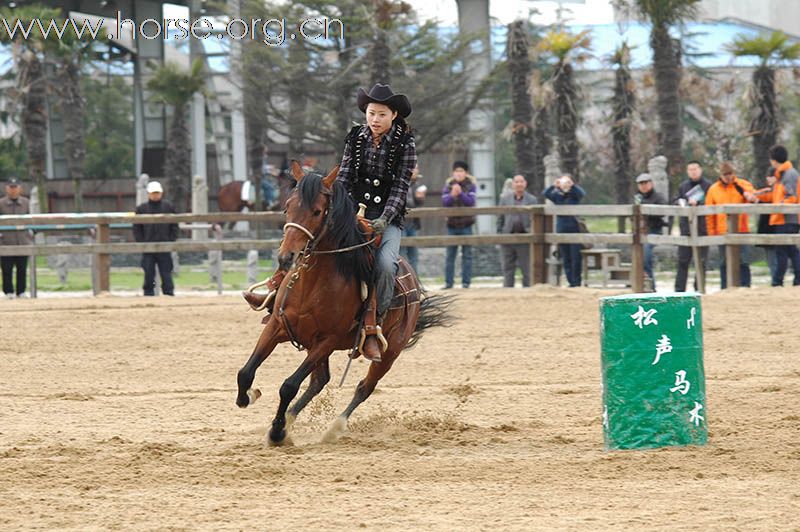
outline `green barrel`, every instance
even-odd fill
[[[707,440],[707,419],[703,353],[702,318],[700,295],[691,293],[635,294],[600,298],[603,396],[603,425],[606,450],[653,448],[657,446],[704,445]]]

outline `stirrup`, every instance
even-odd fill
[[[366,340],[367,336],[373,335],[377,337],[381,347],[381,351],[384,352],[388,349],[388,342],[382,333],[382,329],[380,325],[376,325],[374,334],[367,334],[365,326],[362,328],[360,334],[361,335],[357,349],[357,351],[363,355],[363,346]]]

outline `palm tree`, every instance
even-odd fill
[[[695,15],[699,0],[616,0],[616,6],[621,7],[632,8],[651,23],[650,45],[653,52],[653,67],[657,99],[657,109],[660,127],[659,134],[660,151],[668,158],[669,174],[676,177],[683,169],[683,126],[680,107],[679,88],[682,72],[682,49],[679,40],[673,39],[669,32],[672,26],[679,24]]]
[[[580,97],[580,91],[574,80],[573,63],[583,62],[588,56],[586,50],[590,48],[590,38],[587,30],[575,35],[562,31],[548,33],[539,44],[539,49],[551,55],[556,61],[551,79],[555,102],[556,129],[558,134],[558,149],[563,171],[572,175],[576,182],[579,181],[579,148],[576,133],[579,120],[578,105]]]
[[[27,151],[28,179],[38,187],[39,202],[42,213],[47,211],[46,171],[48,118],[47,105],[48,82],[44,61],[46,40],[34,30],[27,39],[18,34],[12,41],[12,55],[16,71],[16,79],[15,94],[17,102],[21,109],[21,129]],[[0,14],[11,23],[19,18],[26,27],[32,19],[44,20],[55,19],[59,14],[58,10],[32,6],[1,10]],[[9,38],[4,34],[3,41]]]
[[[194,94],[203,91],[205,80],[202,61],[198,59],[194,61],[188,71],[174,63],[168,62],[155,68],[152,77],[147,84],[147,89],[152,92],[155,100],[172,107],[172,120],[168,131],[164,170],[164,174],[175,183],[173,194],[174,202],[178,211],[185,208],[191,184],[191,149],[190,134],[187,123],[188,106]]]
[[[535,171],[533,128],[532,120],[533,114],[530,86],[532,71],[532,66],[529,55],[529,42],[526,21],[518,20],[511,23],[508,28],[507,52],[508,62],[508,68],[510,72],[512,110],[511,115],[511,135],[514,139],[516,167],[516,172],[524,175],[529,185],[529,189],[538,193],[543,187],[543,182],[537,182]]]
[[[781,30],[766,36],[750,38],[740,34],[726,47],[737,57],[747,56],[759,58],[760,62],[752,74],[752,86],[750,90],[750,115],[749,134],[752,138],[755,167],[756,172],[765,172],[769,167],[768,149],[776,143],[781,123],[778,117],[778,109],[775,88],[776,67],[782,63],[797,60],[800,56],[800,43],[790,43],[789,38]]]
[[[630,49],[627,42],[623,42],[612,56],[610,61],[615,67],[615,81],[612,102],[612,120],[611,127],[616,179],[616,202],[620,204],[629,203],[631,196],[631,134],[633,115],[635,111],[635,92],[630,70]],[[619,217],[619,231],[623,233],[625,224],[625,217]]]

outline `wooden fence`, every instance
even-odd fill
[[[739,286],[740,247],[744,245],[800,245],[800,235],[729,234],[722,236],[699,236],[697,230],[698,215],[723,214],[728,217],[728,227],[738,231],[738,216],[744,214],[754,215],[775,213],[800,214],[800,205],[749,205],[736,205],[686,207],[651,205],[591,205],[557,206],[553,205],[459,208],[418,208],[409,213],[408,218],[424,218],[469,215],[504,215],[523,213],[531,218],[530,233],[452,236],[440,235],[404,237],[401,245],[415,247],[440,247],[452,245],[473,245],[528,244],[534,284],[546,283],[548,278],[547,264],[548,246],[562,243],[631,246],[630,286],[635,293],[644,289],[643,251],[645,244],[687,246],[692,247],[695,265],[699,266],[701,246],[726,245],[727,277],[728,286]],[[240,221],[270,224],[279,228],[284,219],[283,213],[259,212],[255,213],[233,213],[142,215],[131,213],[58,214],[11,216],[0,216],[0,232],[12,229],[46,231],[95,227],[95,242],[90,244],[36,244],[20,246],[0,246],[0,256],[35,256],[73,254],[93,254],[95,293],[110,290],[110,255],[152,252],[226,251],[276,248],[280,239],[188,240],[155,243],[111,242],[111,231],[130,227],[132,223],[150,224],[154,223],[207,224],[217,224]],[[559,215],[598,217],[625,217],[631,219],[631,231],[624,233],[553,233],[554,217]],[[646,234],[644,220],[646,216],[689,217],[691,232],[690,236],[650,235]],[[703,268],[696,267],[699,287],[704,290]]]

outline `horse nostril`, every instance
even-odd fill
[[[290,254],[279,256],[278,258],[280,267],[287,270],[290,268],[294,258],[294,253],[288,253]]]

